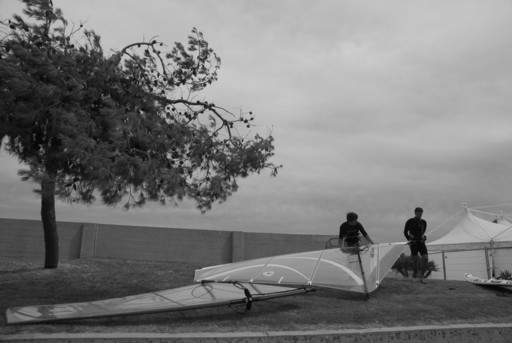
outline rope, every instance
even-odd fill
[[[243,312],[238,311],[236,312],[243,313],[247,312],[251,310],[253,301],[253,297],[249,290],[239,282],[237,281],[231,283],[238,288],[244,291],[244,295],[246,296],[245,303],[245,311]]]
[[[494,207],[498,207],[511,206],[512,204],[512,203],[502,203],[504,204],[499,204],[484,206],[472,208],[472,210],[482,209]]]
[[[432,230],[428,232],[425,233],[425,235],[429,235],[437,231],[438,230],[445,224],[449,221],[451,220],[462,213],[463,212],[468,210],[465,208],[462,210],[461,210],[451,217],[447,219]]]

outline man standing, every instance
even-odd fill
[[[427,226],[427,222],[421,218],[424,210],[418,206],[415,210],[415,217],[411,218],[406,222],[404,230],[404,235],[409,242],[411,254],[411,258],[413,270],[413,278],[419,277],[421,282],[425,284],[423,278],[428,261],[428,251],[425,243],[426,239],[425,233]],[[421,259],[418,258],[418,253],[421,257]]]

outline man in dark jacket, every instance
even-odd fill
[[[425,233],[427,226],[427,222],[421,218],[424,210],[418,206],[415,210],[415,217],[411,218],[406,222],[404,230],[404,237],[408,240],[410,247],[412,263],[413,263],[413,278],[419,277],[421,282],[423,282],[423,277],[428,261],[428,251],[425,243],[426,239]],[[418,258],[418,253],[421,257],[421,259]]]
[[[373,242],[369,236],[360,222],[358,222],[358,215],[353,212],[349,212],[346,217],[347,221],[341,224],[339,231],[339,238],[343,240],[344,244],[343,247],[354,247],[359,246],[360,238],[360,233],[371,245]]]

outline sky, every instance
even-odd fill
[[[337,235],[347,212],[354,210],[374,242],[402,241],[404,222],[413,215],[415,206],[422,206],[433,239],[444,222],[462,210],[462,202],[472,207],[511,203],[512,139],[512,1],[450,0],[257,0],[87,0],[53,0],[54,6],[62,9],[66,18],[100,34],[106,53],[118,50],[131,43],[156,37],[170,46],[177,41],[185,43],[193,27],[197,27],[222,60],[218,81],[200,96],[229,109],[251,111],[256,115],[254,132],[271,133],[275,139],[274,163],[284,165],[275,179],[267,172],[241,180],[238,192],[206,214],[201,214],[190,200],[174,206],[153,205],[131,211],[103,206],[99,201],[90,207],[57,203],[57,220],[64,221],[276,233]],[[20,182],[17,170],[23,167],[4,152],[0,152],[0,218],[40,219],[40,200],[31,192],[36,185]],[[5,19],[20,11],[21,3],[13,0],[0,0],[0,18]]]

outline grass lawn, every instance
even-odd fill
[[[274,331],[393,327],[398,326],[439,325],[469,323],[512,323],[512,289],[480,287],[463,281],[428,280],[427,285],[405,279],[390,277],[385,279],[377,291],[367,301],[365,295],[326,289],[321,289],[311,293],[254,303],[251,311],[243,314],[243,307],[223,307],[145,315],[138,315],[69,321],[50,324],[5,325],[4,313],[8,307],[90,301],[132,295],[193,284],[194,270],[203,266],[190,263],[136,261],[107,259],[83,259],[61,262],[58,269],[48,270],[42,268],[42,261],[0,261],[0,335],[22,333],[137,332],[168,333],[201,332]]]

